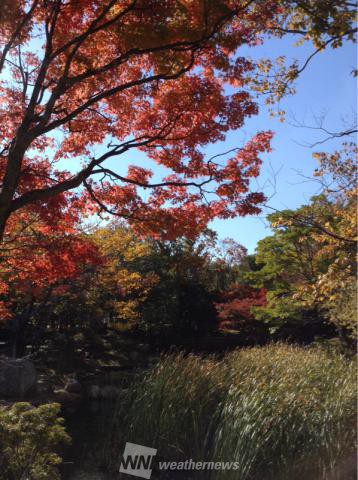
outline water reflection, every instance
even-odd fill
[[[61,476],[63,480],[117,480],[118,476],[109,472],[112,439],[115,433],[113,427],[115,408],[115,402],[107,401],[92,401],[84,403],[75,413],[65,413],[66,428],[72,439],[72,442],[65,453],[64,458],[64,462],[61,469]]]

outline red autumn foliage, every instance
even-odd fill
[[[266,305],[266,290],[263,288],[258,289],[247,285],[233,284],[228,291],[222,294],[222,302],[216,304],[219,320],[219,328],[222,330],[236,330],[240,331],[242,327],[253,321],[254,317],[252,313],[252,308]]]
[[[0,273],[0,318],[6,318],[9,314],[7,298],[15,298],[20,294],[35,297],[43,292],[49,286],[58,284],[62,281],[77,277],[86,267],[101,264],[103,260],[96,247],[85,235],[80,233],[78,229],[79,218],[77,212],[69,207],[67,193],[51,199],[51,210],[38,208],[22,210],[10,218],[9,223],[12,233],[11,237],[5,237],[0,249],[1,258]]]
[[[54,281],[64,275],[74,275],[78,264],[89,261],[96,256],[92,246],[74,232],[81,216],[104,211],[125,218],[137,233],[172,239],[180,235],[196,237],[214,217],[224,218],[257,213],[264,198],[263,193],[250,191],[250,180],[259,174],[262,153],[270,149],[271,132],[261,132],[225,156],[204,157],[203,149],[210,144],[224,140],[228,131],[239,129],[247,118],[257,113],[258,107],[245,89],[244,75],[254,67],[250,61],[237,55],[239,48],[260,43],[267,28],[272,28],[282,12],[277,1],[246,2],[239,0],[105,0],[3,0],[0,5],[0,229],[3,293],[13,272],[35,284]],[[169,170],[162,180],[154,180],[151,169],[131,164],[125,173],[120,162],[121,156],[140,149],[151,162]]]

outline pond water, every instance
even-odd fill
[[[82,404],[80,408],[74,413],[65,413],[65,421],[66,429],[72,439],[71,445],[67,449],[64,455],[64,462],[61,468],[61,478],[64,480],[117,480],[119,476],[109,472],[109,465],[113,452],[111,448],[115,432],[113,426],[114,415],[116,410],[116,403],[112,401],[90,401]]]

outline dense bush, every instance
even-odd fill
[[[61,461],[58,451],[61,444],[69,441],[69,437],[66,433],[62,421],[58,416],[60,406],[56,404],[47,404],[34,408],[28,403],[20,402],[8,407],[0,407],[0,480],[55,480],[60,478],[58,468]]]
[[[307,478],[316,479],[332,469],[342,457],[348,454],[354,442],[355,390],[354,365],[339,355],[328,355],[321,350],[279,345],[248,349],[230,353],[223,360],[203,359],[197,356],[172,355],[166,356],[139,382],[119,409],[121,440],[117,447],[122,451],[124,442],[129,441],[156,448],[160,457],[167,461],[184,461],[188,459],[199,461],[234,461],[239,463],[239,470],[205,472],[204,478],[229,480]],[[201,478],[197,471],[195,478]]]

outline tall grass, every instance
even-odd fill
[[[305,478],[311,476],[316,479],[333,468],[338,460],[348,453],[354,442],[354,430],[350,424],[355,415],[356,391],[354,366],[339,356],[330,356],[318,350],[310,350],[294,347],[280,346],[248,350],[231,354],[227,357],[227,364],[232,376],[232,382],[221,412],[221,420],[215,441],[215,457],[220,458],[227,456],[234,459],[240,463],[240,479],[259,478]],[[225,476],[215,478],[238,478],[233,471],[230,476],[226,471]]]
[[[328,355],[320,350],[279,345],[248,349],[230,353],[221,361],[214,358],[205,359],[192,355],[186,356],[182,354],[164,356],[131,391],[120,405],[117,414],[121,421],[118,427],[120,434],[118,449],[127,441],[157,448],[159,457],[167,461],[236,461],[238,470],[205,472],[201,478],[199,471],[192,477],[215,480],[278,479],[325,478],[339,460],[350,452],[354,443],[354,425],[356,398],[355,371],[354,364],[338,355]]]

